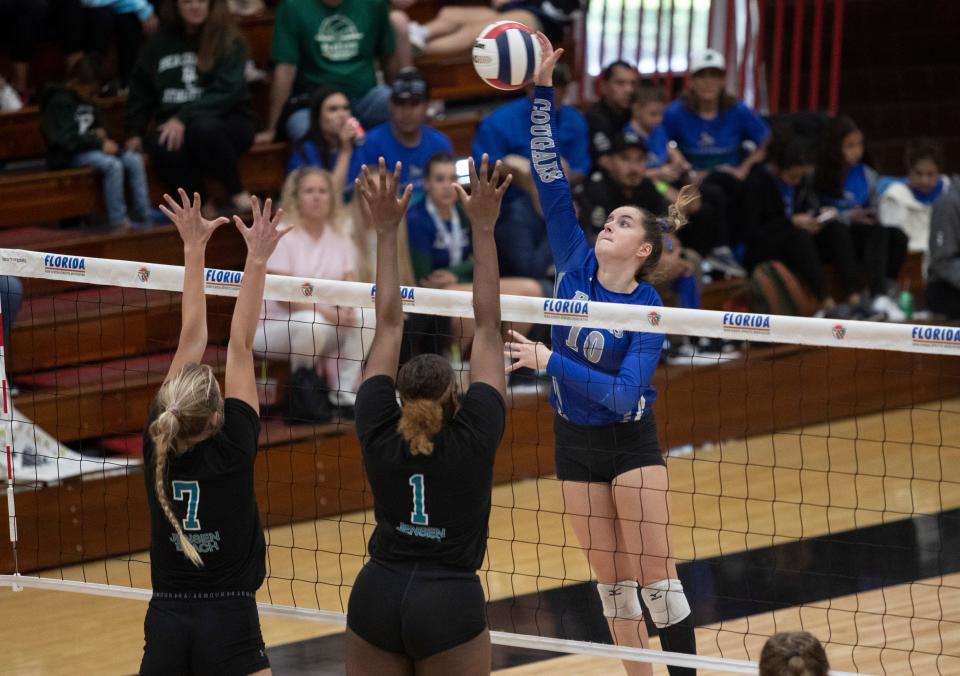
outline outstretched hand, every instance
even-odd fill
[[[276,213],[272,214],[272,200],[268,198],[261,209],[260,200],[255,196],[251,196],[251,205],[253,217],[252,226],[248,227],[238,215],[233,217],[235,224],[246,242],[248,254],[248,258],[256,262],[265,264],[275,249],[281,237],[291,230],[291,226],[287,225],[280,226],[279,222],[283,213],[282,209],[277,209]]]
[[[485,152],[482,156],[480,171],[478,176],[473,158],[468,159],[471,190],[469,196],[459,183],[454,183],[454,187],[468,217],[472,227],[485,232],[492,232],[499,215],[500,207],[503,195],[509,187],[512,181],[512,175],[508,174],[501,184],[500,180],[502,163],[499,159],[495,164],[492,173],[489,170],[489,158]]]
[[[386,233],[396,230],[406,211],[412,195],[412,185],[408,184],[399,198],[397,197],[402,163],[397,162],[392,174],[387,172],[385,159],[381,157],[375,174],[366,164],[361,167],[361,172],[355,183],[362,211],[369,224],[373,226],[377,233]]]
[[[564,52],[563,47],[555,50],[547,37],[541,32],[537,32],[536,38],[540,44],[540,51],[541,53],[540,64],[534,75],[534,81],[537,86],[553,86],[553,71],[556,64]]]
[[[201,202],[199,193],[194,192],[192,204],[186,193],[181,187],[178,191],[181,200],[179,204],[168,194],[164,194],[164,199],[169,207],[159,204],[159,209],[174,223],[185,245],[195,245],[204,246],[218,227],[230,221],[224,217],[220,217],[212,221],[204,218],[201,214]]]
[[[514,330],[509,330],[510,340],[504,344],[504,356],[516,361],[506,368],[506,373],[510,373],[524,367],[534,370],[545,369],[553,353],[544,343],[532,341]]]

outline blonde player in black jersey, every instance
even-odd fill
[[[224,399],[212,368],[201,363],[208,343],[204,286],[204,252],[209,238],[227,219],[206,220],[201,216],[199,195],[192,200],[180,189],[181,205],[165,195],[169,208],[161,206],[183,238],[185,260],[181,332],[177,350],[151,410],[144,441],[144,470],[151,521],[151,571],[153,594],[144,622],[145,646],[140,675],[201,674],[269,675],[270,670],[261,635],[255,596],[265,577],[265,543],[253,486],[254,469],[260,425],[252,346],[263,296],[267,260],[287,228],[278,228],[280,210],[271,218],[271,202],[267,199],[262,212],[258,200],[253,197],[253,226],[249,228],[233,217],[247,244],[246,262],[232,320],[226,362]]]
[[[356,401],[356,426],[372,491],[377,525],[368,545],[371,559],[358,575],[350,597],[347,617],[346,660],[347,676],[434,675],[477,676],[490,673],[490,641],[484,614],[485,598],[476,572],[485,556],[494,457],[503,434],[505,414],[498,264],[493,231],[509,178],[499,185],[500,163],[489,173],[485,155],[478,173],[470,162],[471,194],[455,186],[472,225],[474,258],[473,301],[476,330],[472,351],[469,389],[461,397],[450,362],[436,355],[419,355],[397,371],[403,326],[403,312],[397,266],[397,230],[411,197],[409,185],[398,200],[399,162],[391,177],[381,157],[378,171],[364,167],[356,188],[367,218],[377,231],[376,333]]]

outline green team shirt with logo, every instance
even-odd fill
[[[362,97],[376,85],[376,61],[391,55],[394,50],[394,35],[390,25],[388,5],[384,0],[346,0],[338,7],[329,7],[320,0],[285,0],[278,9],[275,22],[272,56],[275,63],[295,65],[298,69],[293,94],[304,93],[320,85],[335,87],[354,100]]]

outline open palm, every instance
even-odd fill
[[[205,245],[217,228],[230,220],[223,216],[211,221],[201,216],[201,202],[199,194],[194,192],[192,203],[185,192],[181,187],[178,191],[181,200],[180,204],[168,194],[164,194],[164,199],[168,206],[162,204],[158,207],[174,224],[185,244],[192,244]]]
[[[246,243],[249,257],[255,261],[265,263],[272,254],[281,238],[292,229],[290,225],[279,225],[283,213],[282,209],[277,209],[276,213],[272,213],[272,200],[268,198],[263,205],[262,209],[258,198],[254,195],[251,199],[252,215],[252,226],[248,227],[239,216],[234,216],[234,221]]]

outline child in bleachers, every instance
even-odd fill
[[[675,143],[669,145],[662,134],[654,134],[662,122],[668,101],[666,94],[662,87],[645,84],[638,89],[631,106],[631,117],[626,128],[644,140],[647,146],[647,177],[654,181],[672,184],[685,177],[691,166],[678,151]]]
[[[905,181],[892,183],[883,194],[880,200],[879,217],[882,223],[898,226],[905,231],[909,239],[909,251],[927,251],[930,228],[930,216],[932,205],[941,194],[949,188],[949,177],[941,175],[943,164],[942,152],[939,146],[933,142],[925,139],[920,139],[908,144],[906,151],[907,176]]]
[[[806,140],[795,135],[786,128],[779,128],[767,148],[767,161],[752,168],[743,186],[743,213],[746,250],[744,263],[750,269],[767,260],[780,260],[822,302],[828,315],[839,318],[850,318],[860,312],[860,274],[849,229],[835,219],[835,212],[818,213],[816,200],[807,180],[813,169],[813,157]],[[828,294],[822,262],[831,262],[839,275],[847,303],[838,305]]]
[[[139,153],[121,149],[117,143],[109,138],[96,104],[95,97],[102,83],[102,73],[98,57],[88,54],[80,59],[71,70],[70,78],[64,85],[50,85],[43,93],[41,99],[41,126],[48,148],[48,161],[51,168],[78,167],[91,167],[102,174],[104,198],[110,227],[127,227],[134,223],[145,223],[149,221],[150,206],[144,162]],[[132,200],[129,216],[125,194],[125,183],[129,188]]]
[[[841,116],[831,121],[824,135],[823,144],[812,182],[821,206],[836,208],[838,220],[848,227],[865,274],[869,291],[875,298],[874,307],[888,313],[892,319],[903,319],[902,314],[890,297],[897,294],[896,281],[907,254],[907,237],[899,228],[881,224],[878,215],[878,173],[864,162],[864,134],[850,117]]]
[[[287,167],[288,173],[305,166],[315,166],[331,172],[335,188],[339,194],[343,194],[355,144],[363,143],[363,139],[359,134],[359,123],[352,117],[349,100],[344,93],[333,89],[322,88],[313,93],[310,109],[310,127],[303,139],[293,144],[293,149]]]

